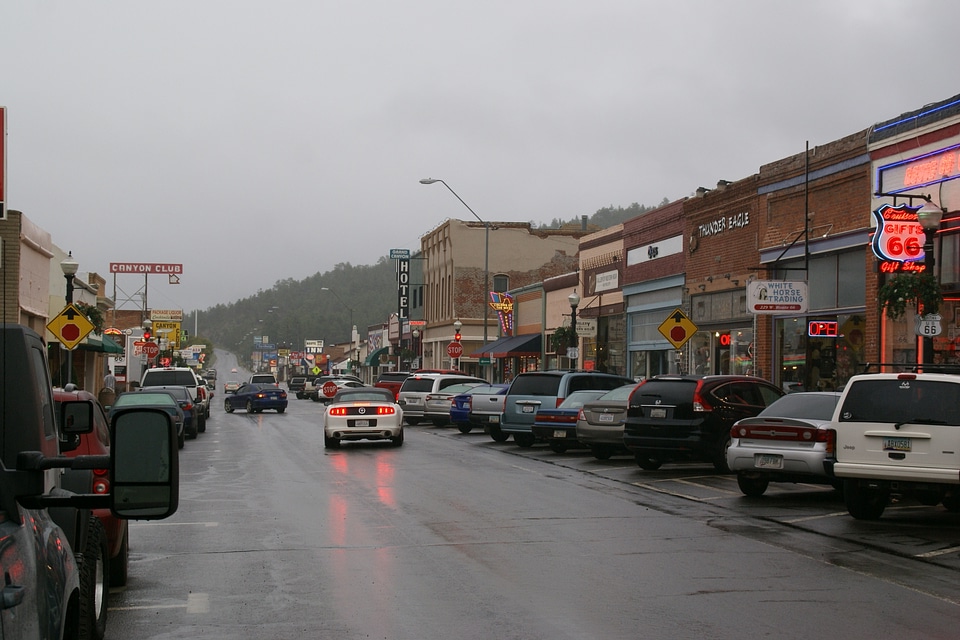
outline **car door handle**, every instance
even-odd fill
[[[3,610],[10,609],[22,603],[24,599],[25,592],[25,588],[19,585],[7,584],[2,591],[2,604],[0,606]]]

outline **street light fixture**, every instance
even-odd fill
[[[482,303],[483,309],[483,348],[485,349],[488,342],[488,328],[489,306],[488,295],[489,297],[489,241],[490,223],[480,218],[473,210],[446,182],[441,179],[424,178],[420,180],[420,184],[429,185],[438,182],[444,185],[470,212],[474,217],[484,225],[485,231],[484,274],[484,287]],[[489,373],[485,371],[484,378],[490,379]]]
[[[936,276],[934,269],[936,262],[934,254],[934,239],[939,228],[945,211],[928,200],[917,212],[918,221],[924,232],[925,240],[923,247],[924,253],[924,270],[934,277],[939,287],[939,280]],[[934,353],[932,336],[923,336],[923,343],[922,364],[932,364]]]
[[[572,368],[577,370],[579,357],[578,348],[579,344],[577,332],[577,309],[581,299],[575,290],[567,297],[571,308],[571,328],[570,341],[568,355],[572,362]]]
[[[68,257],[61,261],[60,266],[66,280],[66,289],[65,300],[67,305],[73,304],[74,279],[78,269],[78,263],[72,256],[72,251],[68,253]],[[67,385],[72,381],[72,349],[67,349]]]

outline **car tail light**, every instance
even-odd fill
[[[283,399],[284,399],[288,396],[287,395],[286,391],[282,391],[282,389],[280,393],[280,398]]]
[[[377,415],[394,415],[396,412],[395,408],[391,406],[386,406],[382,407],[377,407]]]
[[[107,469],[94,469],[93,471],[94,479],[92,489],[93,493],[102,495],[109,493],[110,486],[109,477],[109,473]]]
[[[695,389],[692,402],[693,406],[693,411],[698,412],[707,412],[712,411],[712,407],[705,399],[702,393],[703,381],[698,381],[696,389]]]
[[[556,399],[555,408],[559,408],[560,404],[563,402],[564,398],[557,397]]]
[[[824,436],[822,441],[826,442],[826,452],[831,455],[834,455],[836,450],[836,437],[837,435],[835,429],[827,429],[823,430]]]
[[[184,410],[188,411],[192,411],[194,407],[193,403],[191,402],[187,402],[183,407]]]
[[[464,403],[464,408],[468,411],[472,411],[472,396],[468,396],[468,397]]]
[[[578,420],[583,421],[585,421],[586,420],[585,415],[583,409],[581,409],[578,414]]]

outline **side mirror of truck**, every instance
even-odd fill
[[[111,436],[111,510],[119,518],[151,520],[166,518],[174,513],[178,507],[179,485],[178,447],[176,427],[170,415],[163,410],[140,407],[115,413],[110,426]]]
[[[93,431],[94,421],[94,410],[93,403],[88,400],[72,400],[61,403],[59,419],[60,429],[60,452],[74,451],[80,444],[80,436]]]

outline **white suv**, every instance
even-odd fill
[[[950,511],[960,511],[960,376],[937,373],[883,373],[858,375],[851,378],[845,387],[832,421],[832,426],[836,433],[836,460],[826,462],[827,468],[844,481],[844,498],[849,512],[854,518],[872,520],[880,517],[892,496],[911,497],[926,505],[942,504]]]
[[[200,382],[194,370],[189,367],[159,367],[145,370],[141,380],[141,387],[158,386],[183,386],[188,388],[194,403],[200,407],[198,411],[197,429],[200,433],[205,431],[206,419],[209,415],[209,406],[204,384]]]
[[[465,383],[487,384],[485,380],[463,374],[415,373],[406,378],[401,385],[398,395],[398,403],[403,409],[403,416],[407,424],[414,426],[425,420],[426,398],[429,394],[437,392],[450,386]]]

